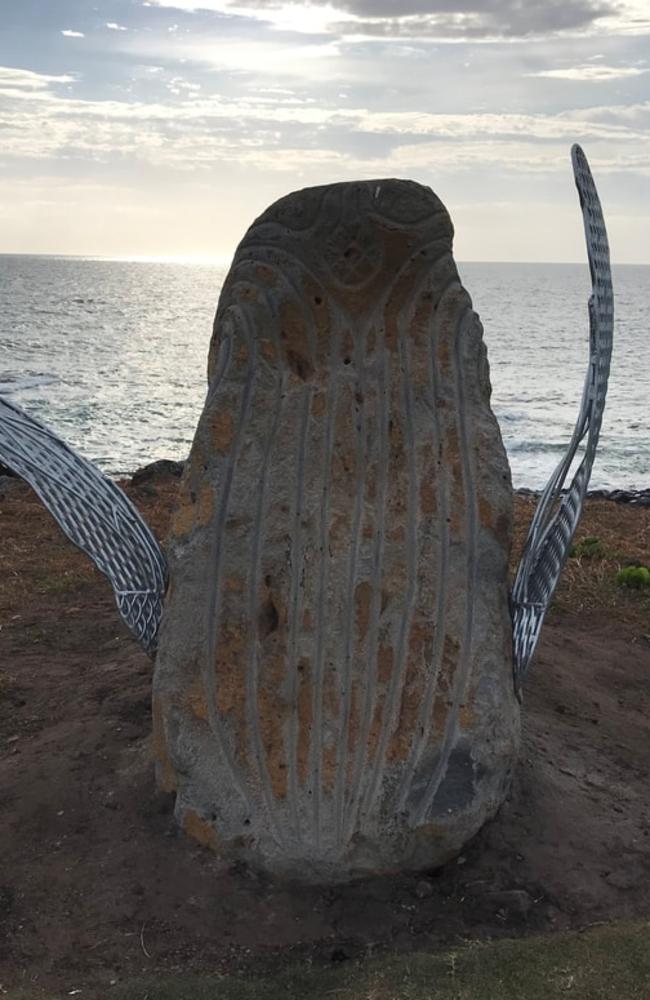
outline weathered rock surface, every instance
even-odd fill
[[[154,684],[155,743],[160,784],[177,792],[176,814],[186,832],[218,851],[284,875],[311,880],[347,879],[368,872],[430,868],[450,859],[497,809],[505,795],[518,738],[519,714],[513,691],[507,576],[512,496],[507,459],[489,402],[490,384],[481,326],[458,276],[451,252],[453,230],[448,214],[432,191],[410,182],[388,180],[309,189],[280,200],[255,222],[241,243],[220,298],[209,360],[210,390],[184,474],[170,542],[171,582],[163,623]]]

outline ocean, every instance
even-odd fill
[[[66,441],[112,476],[126,474],[158,458],[182,459],[187,455],[206,392],[205,367],[213,317],[225,269],[206,265],[64,257],[0,255],[0,393],[54,428]],[[459,263],[459,272],[484,326],[493,390],[492,404],[500,424],[516,487],[542,488],[567,445],[579,407],[588,353],[588,302],[590,283],[587,264]],[[600,446],[591,481],[592,488],[646,489],[650,484],[650,407],[648,403],[650,266],[615,267],[616,325],[611,380]]]

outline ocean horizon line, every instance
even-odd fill
[[[16,257],[34,259],[42,258],[46,259],[80,261],[85,260],[112,263],[174,264],[192,266],[213,266],[223,268],[229,266],[234,256],[193,254],[162,255],[148,254],[98,254],[10,251],[0,251],[0,258]],[[588,266],[584,258],[573,260],[554,261],[544,260],[492,260],[455,258],[457,265],[501,265],[514,267],[539,266],[559,267],[574,266]],[[615,268],[650,268],[650,262],[619,262],[613,261],[611,265]]]

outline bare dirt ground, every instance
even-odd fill
[[[246,870],[228,867],[176,831],[171,800],[155,791],[150,755],[150,662],[120,626],[109,586],[67,541],[27,487],[3,482],[0,494],[0,984],[71,990],[88,985],[99,990],[126,977],[171,970],[211,972],[273,968],[301,957],[334,964],[375,952],[425,950],[461,938],[485,938],[588,925],[607,920],[650,916],[650,598],[615,586],[615,570],[629,558],[650,564],[650,511],[591,501],[578,537],[597,536],[602,542],[598,558],[572,558],[548,621],[526,691],[522,753],[512,793],[499,815],[454,864],[419,877],[381,879],[328,890],[275,884]],[[163,534],[177,483],[164,477],[129,491],[159,533]],[[517,499],[518,539],[530,519],[532,500]]]

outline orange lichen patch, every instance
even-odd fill
[[[478,499],[478,506],[479,520],[482,526],[494,530],[495,512],[485,495],[481,494]]]
[[[432,318],[437,302],[438,292],[435,292],[430,285],[419,294],[414,312],[411,326],[414,334],[414,338],[420,343],[423,339],[428,340],[430,334]]]
[[[309,311],[316,342],[315,346],[316,352],[314,362],[317,367],[325,365],[329,357],[330,349],[330,320],[328,304],[330,293],[324,289],[322,285],[306,273],[303,279],[303,299]]]
[[[256,267],[256,276],[262,284],[269,288],[274,287],[277,283],[277,275],[274,269],[266,265],[261,264]]]
[[[188,534],[195,528],[208,526],[212,518],[214,507],[214,490],[209,482],[205,482],[198,493],[192,490],[186,490],[173,514],[171,530],[173,535],[178,536]]]
[[[321,765],[321,787],[326,794],[331,795],[335,787],[338,771],[338,747],[336,742],[332,736],[328,736],[323,746]]]
[[[184,832],[205,847],[216,851],[218,847],[218,837],[216,832],[212,825],[195,811],[191,809],[186,809],[182,818],[182,828]]]
[[[295,301],[285,300],[280,307],[280,337],[283,347],[287,366],[299,381],[308,381],[313,376],[314,368],[314,360],[306,327],[306,319],[303,311]]]
[[[394,651],[392,647],[388,646],[383,646],[379,648],[378,659],[378,681],[383,684],[388,684],[392,675],[394,666]]]
[[[258,300],[259,292],[258,288],[254,285],[247,285],[243,286],[241,284],[236,293],[236,297],[239,301],[248,302]]]
[[[401,458],[403,458],[404,446],[404,438],[402,426],[394,414],[391,418],[389,425],[389,441],[392,451]]]
[[[471,731],[476,725],[478,721],[478,716],[474,708],[473,704],[465,704],[460,709],[458,718],[461,728],[465,731]]]
[[[351,525],[350,518],[347,514],[341,513],[333,516],[331,521],[329,535],[329,544],[332,552],[342,553],[349,545],[350,541]]]
[[[323,705],[326,718],[333,720],[338,718],[340,707],[340,690],[338,674],[333,665],[331,664],[324,670],[323,691]]]
[[[304,631],[309,632],[313,630],[314,623],[313,614],[310,609],[306,609],[303,613],[302,620],[302,626]]]
[[[420,490],[420,509],[422,514],[426,516],[434,516],[437,511],[437,490],[435,480],[431,477],[427,477],[422,479]]]
[[[192,449],[190,457],[190,461],[186,464],[181,481],[181,487],[190,482],[194,482],[197,476],[201,478],[203,474],[204,468],[207,463],[206,451],[205,430],[205,426],[200,426],[199,434],[195,440]]]
[[[512,520],[510,516],[504,512],[497,516],[495,527],[495,535],[499,544],[509,551],[510,549],[512,534]]]
[[[249,350],[247,344],[242,344],[239,348],[235,356],[235,359],[238,364],[244,364],[248,361],[249,355]]]
[[[391,762],[403,761],[407,759],[410,753],[414,734],[417,727],[421,691],[412,692],[406,685],[403,690],[398,723],[396,728],[391,737],[387,750],[387,759]]]
[[[222,627],[215,660],[217,710],[223,716],[232,716],[236,727],[245,728],[245,668],[246,662],[245,655],[248,643],[247,629],[226,618]]]
[[[404,527],[399,525],[387,531],[387,537],[392,541],[403,543],[405,539],[405,531]]]
[[[450,702],[446,696],[442,694],[435,698],[432,716],[432,734],[435,738],[439,738],[444,731],[449,713],[450,707]]]
[[[353,447],[344,448],[337,442],[332,458],[331,466],[333,483],[337,485],[342,484],[349,484],[351,489],[355,473],[356,461],[356,453]]]
[[[225,453],[231,445],[234,434],[234,420],[232,414],[227,410],[219,410],[216,414],[212,423],[212,439],[214,446],[218,452]]]
[[[450,690],[453,682],[453,677],[458,666],[460,651],[460,643],[458,639],[447,634],[444,639],[442,661],[438,684],[441,689]]]
[[[244,592],[244,582],[242,578],[230,575],[224,579],[224,588],[227,592],[240,594]]]
[[[313,395],[311,407],[312,413],[315,417],[321,417],[325,413],[327,405],[327,398],[325,392],[317,392]]]
[[[298,668],[298,697],[296,706],[298,726],[297,755],[297,771],[300,784],[304,785],[310,773],[310,759],[311,733],[313,713],[313,692],[310,661],[304,658],[300,662]]]
[[[197,718],[203,721],[208,721],[208,706],[205,694],[202,678],[198,675],[192,683],[187,693],[187,703],[193,715]]]
[[[170,758],[164,728],[164,710],[160,699],[157,695],[153,700],[152,709],[153,735],[153,752],[154,758],[158,765],[156,772],[157,781],[161,790],[167,794],[177,790],[179,783],[178,778]]]
[[[444,331],[439,331],[436,346],[436,360],[439,371],[443,377],[451,379],[453,375],[451,363],[451,346],[448,334]]]
[[[428,355],[419,350],[413,359],[410,368],[410,381],[411,385],[420,389],[430,383],[431,377],[431,363]]]
[[[368,629],[373,593],[373,586],[368,582],[362,582],[356,586],[355,595],[356,625],[358,637],[361,642],[365,639]]]
[[[259,348],[262,355],[269,363],[274,364],[277,362],[278,352],[276,345],[273,341],[266,337],[259,340]]]
[[[294,708],[278,692],[278,684],[273,682],[272,678],[278,679],[284,676],[285,662],[283,657],[277,657],[274,663],[268,664],[267,682],[259,688],[257,704],[258,722],[261,739],[265,754],[266,767],[273,795],[277,799],[283,799],[287,797],[288,785],[287,750],[285,745],[284,734],[285,724]]]
[[[420,620],[413,623],[409,633],[409,656],[415,663],[424,664],[430,662],[432,640],[433,636],[431,626],[427,621]]]
[[[367,540],[371,540],[374,536],[374,528],[372,524],[366,524],[363,528],[362,534],[363,538]]]

